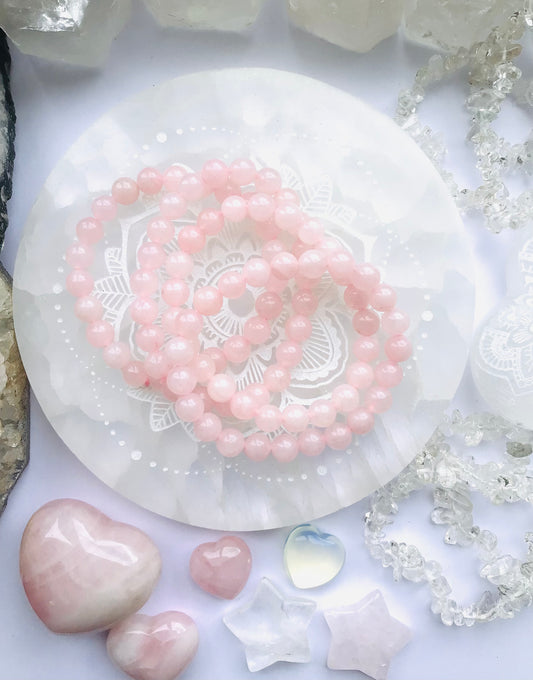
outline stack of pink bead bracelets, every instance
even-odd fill
[[[270,454],[281,463],[291,461],[299,454],[318,456],[326,446],[339,451],[349,447],[353,436],[365,434],[374,427],[374,415],[389,409],[392,399],[390,389],[402,380],[401,362],[409,358],[412,346],[403,334],[410,324],[406,314],[396,309],[396,291],[380,281],[379,271],[369,263],[358,264],[338,240],[325,236],[321,223],[302,212],[296,192],[282,187],[279,172],[269,168],[257,170],[253,162],[242,159],[228,166],[218,159],[206,162],[200,173],[189,173],[176,164],[163,173],[154,168],[144,168],[135,180],[121,177],[113,185],[110,195],[99,196],[92,203],[93,216],[81,220],[76,226],[77,238],[65,255],[72,270],[67,278],[67,290],[76,298],[75,315],[86,324],[89,344],[102,349],[106,364],[121,371],[128,386],[150,386],[174,401],[178,418],[193,425],[195,434],[201,442],[214,442],[221,455],[232,458],[244,452],[253,461],[265,460]],[[134,360],[128,345],[116,338],[113,326],[104,319],[104,308],[94,292],[94,282],[88,270],[93,260],[93,247],[104,237],[104,223],[116,219],[119,205],[133,205],[142,193],[159,197],[159,214],[149,221],[146,239],[137,251],[137,268],[129,277],[133,298],[129,311],[136,325],[135,342],[143,360]],[[311,318],[319,304],[313,290],[325,275],[343,288],[345,305],[353,312],[353,362],[347,364],[343,382],[326,398],[317,399],[307,407],[294,402],[280,411],[275,397],[291,385],[291,370],[302,360],[302,345],[312,334]],[[193,268],[193,256],[204,248],[209,237],[220,232],[227,222],[246,222],[246,228],[253,228],[263,243],[261,253],[247,261],[241,269],[223,273],[215,286],[204,286],[192,291],[188,282]],[[253,348],[271,337],[271,322],[281,314],[284,306],[280,293],[290,286],[292,314],[285,323],[285,338],[275,349],[276,362],[265,370],[262,383],[251,384],[238,391],[232,372],[225,372],[227,364],[243,364]],[[245,321],[242,334],[227,338],[221,347],[202,347],[200,338],[205,317],[220,312],[224,299],[239,299],[249,286],[255,292],[255,315]],[[172,222],[184,216],[190,204],[203,200],[212,193],[216,207],[205,207],[194,224],[179,226]]]

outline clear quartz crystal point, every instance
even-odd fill
[[[161,25],[184,28],[231,31],[241,31],[245,29],[255,21],[265,0],[144,0],[146,5]]]
[[[405,34],[411,40],[433,47],[439,47],[449,50],[454,50],[460,48],[468,48],[476,42],[484,40],[493,28],[500,25],[514,12],[522,8],[525,4],[520,0],[412,0],[411,4],[406,8],[405,23]]]
[[[405,0],[287,0],[289,16],[295,25],[329,42],[357,52],[367,52],[380,42],[396,32],[401,22]]]
[[[0,25],[21,51],[28,54],[52,60],[91,66],[101,65],[106,60],[112,41],[123,28],[130,14],[131,0],[0,0]]]

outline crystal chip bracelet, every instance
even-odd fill
[[[88,342],[102,350],[105,363],[122,371],[126,383],[133,387],[150,386],[174,402],[179,419],[192,423],[198,440],[215,443],[222,456],[233,457],[244,451],[252,460],[263,460],[271,453],[278,461],[289,462],[299,453],[318,456],[326,446],[339,451],[348,447],[354,434],[365,434],[374,427],[374,414],[386,411],[392,403],[391,389],[403,379],[400,363],[411,355],[410,341],[403,335],[409,324],[406,314],[395,308],[396,294],[390,286],[380,282],[379,272],[369,263],[356,264],[352,255],[335,239],[324,235],[323,226],[300,210],[298,195],[282,186],[279,174],[268,167],[258,171],[250,160],[237,160],[228,167],[220,160],[210,160],[199,173],[186,172],[181,166],[172,166],[163,174],[153,168],[144,168],[136,180],[121,177],[114,184],[110,195],[97,197],[92,204],[93,216],[77,223],[77,239],[67,251],[66,259],[72,270],[67,279],[67,290],[76,297],[75,315],[87,324]],[[313,290],[326,274],[344,290],[344,302],[353,313],[352,326],[358,336],[351,347],[355,361],[348,365],[343,382],[334,389],[330,399],[317,399],[308,407],[289,403],[282,412],[271,399],[290,385],[290,370],[301,361],[303,344],[313,332],[310,319],[319,305]],[[159,213],[149,221],[145,241],[137,251],[138,268],[131,274],[129,285],[134,296],[128,312],[136,325],[135,344],[144,356],[135,361],[127,344],[117,339],[112,325],[103,318],[103,306],[94,293],[94,282],[88,270],[94,258],[93,248],[104,236],[103,224],[116,218],[119,205],[133,205],[142,194],[158,195]],[[240,223],[249,219],[263,243],[262,250],[239,270],[226,271],[213,286],[203,286],[192,292],[187,280],[194,267],[193,255],[204,249],[209,238],[220,232],[227,222]],[[283,311],[281,293],[290,283],[292,314],[285,323],[285,338],[276,349],[276,363],[266,368],[262,381],[238,391],[233,376],[224,372],[228,363],[237,365],[247,360],[252,348],[271,339],[270,322]],[[238,300],[250,286],[255,291],[255,315],[246,321],[242,335],[229,336],[221,347],[202,348],[199,340],[204,318],[218,313],[225,299]],[[183,217],[189,205],[205,199],[212,193],[218,206],[202,209],[195,223],[176,228],[173,221]],[[239,428],[239,422],[254,426],[254,432],[246,437]],[[388,337],[381,348],[379,329]],[[225,427],[228,418],[235,420],[235,426]],[[274,436],[282,427],[286,432]]]

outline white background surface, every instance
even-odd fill
[[[393,37],[365,56],[349,53],[286,26],[281,0],[272,0],[251,32],[244,36],[204,33],[196,34],[159,29],[145,10],[137,5],[131,21],[115,42],[107,65],[101,70],[85,70],[47,63],[13,51],[13,87],[18,116],[16,178],[10,208],[11,223],[2,257],[7,268],[12,271],[18,240],[28,213],[46,177],[60,157],[85,128],[115,103],[164,79],[207,68],[233,66],[266,66],[311,75],[350,92],[392,116],[398,91],[412,82],[416,70],[430,54]],[[222,623],[221,616],[237,604],[216,600],[198,589],[188,577],[188,558],[195,546],[219,535],[160,518],[122,499],[91,475],[61,443],[33,402],[31,461],[0,519],[0,680],[117,680],[126,677],[107,660],[103,634],[66,637],[50,634],[28,606],[18,576],[18,547],[23,529],[31,514],[47,500],[73,496],[94,504],[113,518],[139,526],[151,536],[162,552],[164,573],[144,612],[151,614],[168,609],[181,609],[195,618],[200,630],[200,652],[182,676],[185,680],[244,680],[253,676],[246,669],[242,647]],[[311,664],[277,664],[256,676],[283,680],[295,678],[332,679],[364,675],[326,669],[325,662],[330,635],[320,609],[355,601],[376,587],[381,589],[392,613],[412,628],[413,641],[393,660],[389,680],[530,680],[533,676],[533,610],[525,611],[511,621],[498,621],[468,629],[447,628],[429,611],[427,591],[413,583],[394,584],[391,573],[369,557],[363,545],[363,516],[368,504],[364,502],[315,522],[323,530],[337,535],[345,544],[348,561],[334,582],[315,591],[296,591],[283,571],[282,548],[288,529],[244,535],[255,559],[250,579],[238,602],[249,600],[261,576],[267,576],[289,595],[310,597],[319,603],[309,630],[312,652]],[[475,577],[476,564],[468,550],[442,545],[443,530],[429,523],[430,503],[422,498],[409,501],[406,513],[401,516],[403,535],[428,549],[449,568],[459,601],[466,603],[479,596],[485,585]],[[463,144],[468,120],[462,105],[467,86],[463,83],[442,87],[423,111],[430,125],[442,131],[462,178],[475,182],[472,151]],[[507,235],[489,236],[475,221],[467,224],[478,263],[477,324],[503,294],[505,257],[512,240]],[[497,529],[503,546],[523,557],[522,532],[533,529],[533,514],[530,507],[496,508],[480,503],[475,517],[481,526]],[[499,127],[515,142],[523,139],[527,116],[506,111]],[[476,395],[467,372],[455,403],[470,412],[484,407]]]

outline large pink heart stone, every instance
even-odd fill
[[[190,559],[190,574],[194,581],[203,589],[213,595],[226,599],[232,599],[241,592],[249,576],[252,560],[250,551],[246,543],[240,538],[233,536],[226,536],[215,542],[201,544],[193,552]]]
[[[161,561],[158,549],[146,534],[132,526],[114,521],[89,504],[74,499],[60,499],[45,504],[30,519],[23,534],[20,550],[20,572],[26,595],[35,612],[48,628],[57,633],[74,633],[105,629],[139,609],[147,600],[160,574]]]
[[[136,680],[174,680],[189,663],[195,655],[198,645],[198,632],[194,621],[183,612],[169,611],[152,617],[141,614],[134,614],[110,630],[107,640],[107,649],[110,657],[119,668]]]

